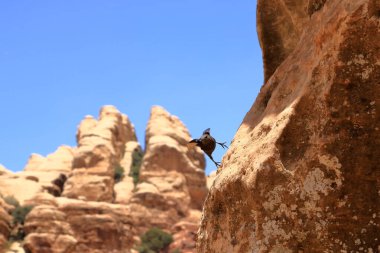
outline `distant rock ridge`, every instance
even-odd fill
[[[23,171],[14,173],[10,171],[2,174],[0,171],[0,193],[4,196],[13,196],[22,204],[27,200],[32,198],[40,192],[48,191],[53,194],[60,195],[62,190],[53,182],[62,177],[62,175],[66,176],[70,173],[75,149],[68,146],[61,146],[54,152],[46,157],[36,154],[31,155]]]
[[[191,137],[185,125],[175,116],[169,114],[164,108],[157,106],[152,108],[146,131],[146,148],[144,152],[137,140],[133,125],[127,116],[121,113],[113,106],[103,106],[100,111],[98,119],[88,115],[79,124],[77,134],[77,147],[62,146],[46,157],[36,154],[32,154],[23,172],[13,173],[0,166],[0,192],[5,196],[14,196],[23,205],[34,205],[33,209],[26,217],[24,228],[26,235],[23,245],[27,252],[35,253],[46,252],[84,253],[119,252],[128,252],[139,243],[138,237],[152,227],[156,226],[173,234],[174,240],[171,251],[178,249],[188,252],[195,252],[196,232],[200,218],[202,205],[208,191],[205,173],[205,159],[200,149],[188,150],[186,145]],[[10,232],[10,218],[5,208],[4,216],[0,208],[0,245],[4,244]],[[124,170],[124,175],[119,181],[115,181],[115,168]],[[139,177],[131,177],[131,167],[139,173]]]

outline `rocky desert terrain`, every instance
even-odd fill
[[[78,126],[76,147],[62,146],[46,157],[33,153],[23,171],[14,173],[0,165],[0,246],[7,252],[54,253],[190,252],[211,253],[249,253],[380,252],[380,53],[380,1],[373,0],[258,0],[257,13],[257,30],[263,55],[265,81],[257,98],[243,120],[218,170],[206,178],[204,156],[200,149],[187,149],[187,143],[191,138],[190,133],[178,117],[171,115],[163,107],[153,106],[146,129],[144,148],[137,140],[133,125],[128,117],[112,106],[103,106],[97,118],[86,116]],[[145,243],[166,240],[168,246],[150,252]]]
[[[195,252],[195,240],[203,203],[208,191],[205,173],[205,159],[200,149],[187,149],[187,143],[191,138],[186,126],[175,116],[171,115],[161,107],[156,106],[152,108],[150,117],[146,130],[145,150],[143,151],[136,138],[134,127],[127,116],[121,113],[114,106],[104,106],[100,111],[98,119],[88,115],[80,122],[76,136],[78,145],[75,147],[61,146],[53,153],[45,157],[33,153],[23,171],[14,173],[1,166],[0,173],[0,193],[4,196],[0,200],[0,243],[4,247],[12,248],[7,241],[11,234],[17,234],[21,228],[24,234],[21,244],[25,251],[34,253],[49,252],[131,252],[140,244],[140,236],[152,228],[158,228],[170,234],[173,240],[166,252]],[[10,214],[15,207],[7,203],[10,197],[16,199],[21,207],[32,206],[23,223],[15,225]],[[121,177],[120,170],[124,171]]]

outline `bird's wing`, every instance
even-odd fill
[[[210,134],[210,128],[207,128],[207,129],[203,131],[203,134]]]

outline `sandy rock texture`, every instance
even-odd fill
[[[23,171],[15,173],[8,171],[4,173],[0,173],[0,192],[4,197],[9,196],[13,196],[22,204],[26,201],[35,197],[38,193],[46,191],[56,196],[60,195],[63,189],[63,185],[71,169],[75,149],[67,146],[60,146],[56,151],[46,157],[44,157],[38,154],[32,154],[29,159]]]
[[[10,171],[5,167],[1,164],[0,165],[0,176],[3,175],[9,174],[12,172]]]
[[[380,248],[380,226],[379,222],[380,208],[380,172],[379,168],[380,122],[379,112],[380,76],[380,4],[371,0],[330,0],[310,5],[310,1],[263,1],[257,3],[262,15],[267,15],[278,9],[279,17],[258,17],[259,34],[263,49],[267,80],[254,104],[244,119],[220,168],[205,203],[200,229],[198,233],[198,252],[205,252],[378,252]],[[265,19],[279,19],[266,23]],[[290,33],[283,32],[286,27]]]
[[[0,200],[0,251],[4,247],[7,241],[9,235],[11,231],[11,217],[8,213],[8,206],[1,197]]]
[[[27,235],[24,241],[24,248],[29,252],[72,252],[77,242],[72,229],[67,220],[67,215],[58,209],[58,204],[55,198],[49,194],[45,193],[40,193],[35,198],[35,199],[28,201],[35,206],[27,216],[25,221],[24,230]]]
[[[208,189],[210,189],[215,179],[216,175],[216,172],[218,171],[214,170],[216,171],[212,171],[207,177],[207,185]]]
[[[62,195],[66,197],[92,201],[101,201],[114,202],[114,168],[122,158],[124,154],[126,141],[136,140],[133,127],[126,116],[122,114],[113,106],[104,106],[100,111],[98,120],[90,116],[86,116],[79,125],[77,135],[78,148],[75,153],[73,162],[72,171],[69,176]]]
[[[133,246],[133,233],[132,220],[129,214],[130,212],[128,206],[111,204],[106,202],[101,202],[83,201],[61,197],[55,198],[47,194],[43,195],[39,194],[33,202],[38,205],[33,209],[27,217],[24,229],[28,235],[25,239],[24,247],[32,253],[47,252],[59,253],[62,252],[93,252],[97,253],[106,252],[125,252]]]

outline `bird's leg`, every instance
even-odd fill
[[[228,145],[227,147],[226,142],[221,143],[219,142],[215,142],[220,145],[224,148],[228,148]]]
[[[222,164],[219,162],[215,162],[212,156],[213,155],[209,155],[207,154],[212,161],[213,161],[217,168]]]

